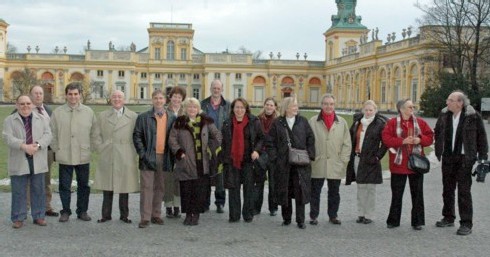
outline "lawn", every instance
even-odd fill
[[[2,156],[0,159],[0,180],[8,178],[7,167],[7,147],[2,139],[0,142],[0,156]],[[0,120],[3,125],[3,120],[13,111],[14,107],[13,105],[0,105]],[[129,108],[137,112],[141,112],[149,109],[151,107],[148,105],[128,105],[128,109]],[[93,180],[96,164],[98,157],[94,152],[90,168],[91,166],[90,177]],[[98,113],[110,107],[106,105],[91,105],[90,107],[97,113]],[[318,113],[317,111],[307,110],[302,110],[301,113],[304,116],[309,119],[310,118]],[[52,178],[54,179],[58,179],[58,166],[55,162],[51,168]],[[341,114],[341,116],[345,118],[350,126],[352,122],[352,115],[348,114]],[[386,154],[382,161],[383,170],[388,169],[388,159]],[[259,111],[259,109],[252,109],[253,114],[257,114]],[[10,188],[5,186],[0,186],[0,189],[7,190]],[[54,105],[53,108],[57,108]]]

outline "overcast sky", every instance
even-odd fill
[[[206,53],[222,52],[227,49],[234,53],[242,46],[252,51],[262,50],[264,58],[268,58],[268,52],[281,52],[284,59],[295,59],[296,51],[302,55],[306,52],[311,60],[324,60],[324,39],[323,34],[331,25],[331,16],[337,13],[335,0],[140,0],[136,1],[94,0],[73,1],[69,0],[0,0],[0,18],[10,24],[7,35],[10,44],[16,46],[19,53],[27,52],[26,47],[39,45],[41,53],[51,53],[56,46],[67,46],[69,54],[81,54],[88,39],[93,49],[107,49],[110,40],[116,48],[129,46],[133,41],[139,50],[149,45],[147,29],[150,22],[192,23],[195,31],[194,40],[194,47]],[[379,27],[379,38],[385,40],[387,33],[397,32],[397,40],[401,38],[401,30],[411,25],[417,27],[416,21],[422,14],[414,5],[418,0],[357,0],[356,14],[362,16],[362,24],[370,28]],[[421,4],[430,0],[419,0]]]

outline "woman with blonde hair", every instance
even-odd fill
[[[364,103],[361,113],[354,115],[353,123],[350,129],[350,133],[352,144],[352,149],[347,169],[346,185],[350,185],[354,180],[357,184],[357,200],[358,218],[356,222],[362,224],[367,224],[372,223],[372,219],[375,211],[376,195],[376,184],[382,184],[382,170],[380,161],[386,153],[387,149],[383,143],[381,134],[386,123],[386,118],[378,113],[376,102],[369,100]]]
[[[187,214],[183,225],[198,225],[200,214],[204,212],[206,208],[207,191],[209,187],[210,180],[209,176],[210,172],[209,168],[210,154],[207,146],[220,145],[222,137],[213,120],[201,112],[200,102],[195,98],[189,98],[183,103],[184,115],[177,118],[171,131],[169,137],[169,145],[172,152],[174,153],[176,160],[174,171],[180,182],[180,190],[181,196],[182,212]]]

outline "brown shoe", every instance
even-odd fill
[[[45,226],[47,225],[47,221],[46,223],[45,219],[40,219],[42,218],[38,219],[34,220],[34,221],[33,223],[40,226]]]
[[[48,209],[45,213],[46,216],[57,217],[59,216],[59,213],[54,211],[51,209],[49,211]]]
[[[21,221],[15,221],[12,225],[12,226],[14,229],[18,229],[22,227],[23,226],[23,222]]]
[[[152,217],[151,219],[151,223],[159,225],[164,225],[164,221],[159,217]]]
[[[341,221],[339,219],[335,218],[330,218],[329,222],[335,225],[341,225]]]
[[[139,223],[138,227],[141,228],[147,228],[149,225],[149,221],[143,220]]]

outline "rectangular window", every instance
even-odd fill
[[[220,75],[222,74],[219,73],[214,73],[214,78],[216,79],[220,79]]]
[[[192,93],[193,97],[197,99],[200,99],[200,89],[198,88],[193,88]]]
[[[168,74],[167,75],[168,80],[169,79],[173,79],[173,75],[174,74],[170,73]]]
[[[158,79],[158,81],[161,77],[160,73],[155,73],[154,75],[155,79]]]
[[[186,48],[182,48],[181,51],[181,60],[187,60],[187,50]]]
[[[154,59],[156,60],[160,60],[161,58],[161,49],[159,48],[155,48]]]
[[[140,99],[145,99],[145,95],[146,89],[145,87],[140,87]]]
[[[193,79],[195,80],[199,80],[200,79],[200,75],[198,73],[194,73],[196,74],[193,74]]]
[[[97,70],[97,77],[103,77],[104,73],[104,71],[102,70]]]
[[[382,81],[381,84],[381,101],[382,103],[386,103],[386,81]]]
[[[237,80],[241,80],[242,78],[242,74],[240,73],[236,73],[235,76],[236,81]]]
[[[413,102],[417,102],[418,85],[418,79],[412,79],[411,88],[411,99]]]
[[[397,80],[395,81],[394,94],[394,101],[395,103],[399,101],[400,99],[401,84],[401,80]]]
[[[147,77],[147,73],[146,72],[142,72],[140,76],[142,79],[146,79]]]
[[[234,93],[233,91],[234,97],[234,98],[243,97],[243,88],[240,84],[239,86],[235,86],[234,89]]]
[[[312,103],[313,107],[315,104],[319,103],[319,95],[320,89],[318,88],[310,88],[310,92],[309,99],[311,105]]]
[[[186,74],[182,73],[180,74],[179,75],[179,79],[182,81],[186,79]]]
[[[118,70],[118,75],[121,79],[122,78],[125,76],[125,71],[120,70],[119,72]]]
[[[262,104],[262,103],[264,100],[264,87],[255,87],[254,90],[254,100],[256,103],[257,104]]]

